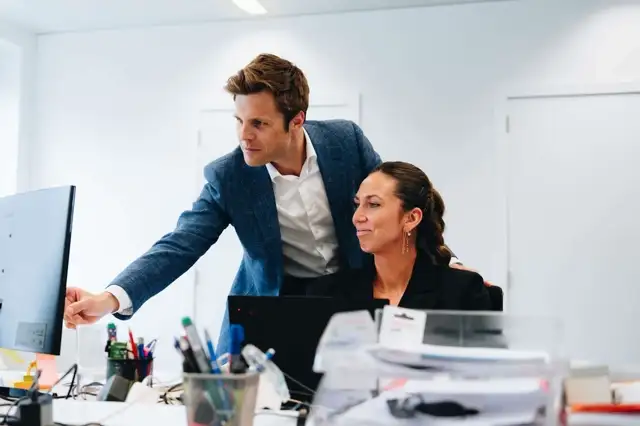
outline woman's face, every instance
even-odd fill
[[[396,181],[391,177],[380,172],[371,173],[362,183],[355,197],[356,210],[352,219],[356,229],[361,249],[368,253],[376,253],[396,246],[400,251],[403,243],[403,235],[407,222],[407,214],[403,212],[402,201],[395,195]]]

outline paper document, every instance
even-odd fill
[[[410,426],[417,425],[468,425],[501,426],[533,423],[539,415],[546,402],[545,392],[535,381],[527,380],[513,380],[515,381],[479,382],[472,385],[468,382],[455,382],[435,384],[431,381],[412,381],[410,389],[399,389],[382,393],[377,397],[356,406],[337,416],[335,424],[342,426],[363,424],[388,426],[395,425]],[[395,418],[389,409],[387,401],[394,399],[402,400],[411,395],[419,395],[423,402],[454,401],[466,407],[478,410],[478,414],[464,417],[438,417],[417,413],[410,418]],[[519,391],[511,393],[507,391],[510,384]]]

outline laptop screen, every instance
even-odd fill
[[[335,313],[362,310],[368,310],[373,317],[375,311],[388,304],[388,300],[364,300],[358,301],[319,297],[291,296],[286,297],[270,296],[228,296],[228,306],[230,323],[243,325],[245,333],[245,343],[250,343],[264,351],[272,348],[276,351],[273,360],[285,375],[291,398],[305,402],[311,402],[322,375],[312,371],[317,345],[330,319]]]

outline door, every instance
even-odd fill
[[[640,300],[640,264],[635,257],[640,236],[640,93],[612,93],[604,94],[535,97],[512,99],[508,102],[508,222],[510,285],[507,301],[510,313],[543,314],[558,315],[564,322],[564,341],[567,353],[575,358],[622,363],[636,362],[640,357],[640,340],[635,338],[640,315],[637,305]]]

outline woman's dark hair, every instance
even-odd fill
[[[435,265],[448,265],[452,255],[450,251],[444,243],[444,237],[445,223],[443,218],[445,207],[442,197],[434,187],[426,174],[419,168],[409,163],[403,162],[383,162],[372,172],[380,172],[392,178],[396,181],[395,195],[402,201],[404,211],[407,212],[415,208],[423,210],[423,218],[417,227],[416,244],[418,250],[422,250],[427,253]]]

